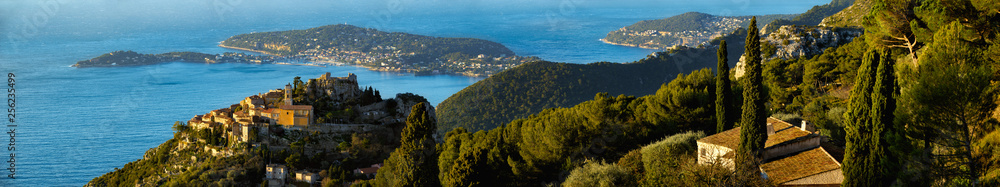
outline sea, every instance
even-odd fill
[[[328,71],[336,77],[356,73],[360,86],[372,86],[388,99],[398,93],[414,93],[425,97],[434,105],[483,78],[446,75],[423,76],[401,73],[377,72],[353,66],[330,66],[324,67],[276,65],[167,63],[147,66],[102,68],[72,68],[71,64],[117,50],[131,50],[142,53],[189,51],[214,54],[239,51],[217,47],[217,43],[235,34],[300,29],[333,24],[348,24],[388,31],[444,37],[470,37],[500,42],[521,56],[536,56],[549,61],[573,63],[610,62],[630,62],[646,57],[654,50],[610,45],[599,41],[606,33],[642,20],[659,19],[691,11],[722,15],[797,14],[829,1],[822,0],[785,1],[781,0],[703,0],[699,1],[651,0],[600,1],[596,0],[562,0],[540,1],[518,0],[489,1],[431,0],[299,0],[277,1],[247,0],[105,0],[83,1],[59,0],[0,0],[0,72],[14,82],[13,90],[5,83],[4,88],[15,95],[7,100],[15,109],[4,121],[5,140],[10,135],[8,150],[0,149],[0,186],[82,186],[92,179],[141,158],[145,152],[172,137],[171,125],[176,121],[187,121],[193,116],[234,104],[244,97],[282,87],[295,77],[314,78]]]

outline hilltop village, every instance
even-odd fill
[[[349,185],[350,180],[373,178],[384,159],[399,145],[399,135],[413,106],[426,101],[423,97],[409,93],[397,94],[395,98],[382,99],[378,91],[372,88],[361,89],[354,74],[343,77],[333,77],[327,72],[318,78],[303,81],[299,78],[279,89],[275,89],[249,96],[232,105],[195,116],[186,122],[178,122],[174,125],[175,137],[164,144],[147,152],[143,159],[126,165],[123,169],[114,171],[151,169],[149,173],[142,175],[139,184],[156,185],[169,184],[173,181],[186,181],[180,184],[188,184],[204,177],[205,181],[216,179],[238,186],[265,184],[269,186],[320,186],[323,177],[336,173],[343,184]],[[101,176],[87,186],[104,186],[112,184],[116,179]],[[433,107],[422,105],[428,112],[433,112]]]

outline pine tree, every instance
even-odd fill
[[[743,93],[744,98],[742,112],[739,149],[737,149],[736,162],[736,176],[739,181],[744,184],[756,183],[755,181],[760,179],[759,165],[762,158],[762,152],[767,138],[765,125],[767,117],[764,104],[766,100],[763,85],[759,32],[756,23],[756,18],[753,16],[747,31],[745,58],[747,59],[745,67],[745,73],[742,79],[744,88]]]
[[[716,82],[716,99],[715,104],[717,125],[717,129],[716,133],[719,133],[731,128],[734,120],[730,117],[733,112],[731,108],[732,104],[731,90],[729,76],[728,58],[727,45],[724,39],[720,43],[719,48],[717,52],[718,60]]]
[[[878,54],[875,50],[869,50],[864,56],[852,89],[848,111],[844,114],[847,121],[846,130],[846,147],[843,168],[844,180],[842,186],[868,186],[881,183],[880,179],[877,175],[881,172],[880,164],[875,164],[877,157],[883,157],[886,155],[875,155],[879,153],[884,153],[873,140],[877,141],[882,138],[872,135],[883,133],[874,131],[882,128],[876,129],[872,127],[874,113],[872,109],[872,95],[881,95],[881,93],[875,94],[873,86],[877,66],[880,58]],[[877,106],[881,110],[886,110],[885,106]],[[882,122],[881,115],[878,121]],[[880,85],[880,89],[886,87]],[[884,97],[879,99],[887,100]]]

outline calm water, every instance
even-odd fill
[[[426,97],[435,104],[480,79],[457,76],[415,76],[404,74],[374,72],[351,66],[316,67],[300,66],[226,64],[213,65],[176,63],[137,67],[76,69],[67,66],[113,50],[132,50],[143,53],[186,51],[217,53],[233,51],[216,47],[217,42],[239,33],[301,29],[331,24],[346,23],[385,30],[438,36],[483,38],[503,43],[520,55],[534,55],[552,61],[579,63],[600,61],[627,62],[642,58],[653,51],[602,44],[598,40],[608,32],[640,20],[661,18],[689,11],[697,11],[725,15],[803,12],[812,6],[827,2],[815,0],[790,3],[781,1],[713,0],[695,2],[649,1],[631,1],[608,3],[593,1],[556,1],[528,4],[524,1],[376,1],[372,2],[297,0],[282,3],[239,0],[146,2],[124,0],[79,2],[40,0],[38,1],[0,1],[0,73],[15,73],[17,82],[16,179],[2,178],[0,186],[79,186],[100,175],[142,157],[143,152],[172,137],[170,127],[174,121],[185,121],[194,115],[230,105],[247,96],[283,86],[297,76],[310,79],[328,71],[337,77],[355,72],[362,86],[374,86],[386,97],[405,92],[412,92]],[[0,151],[0,155],[8,155],[9,151]]]

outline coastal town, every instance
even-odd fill
[[[330,48],[321,50],[311,49],[304,51],[294,57],[306,59],[313,63],[323,65],[335,65],[346,64],[362,66],[374,71],[414,73],[418,75],[439,74],[450,74],[477,77],[488,76],[524,63],[541,60],[536,57],[526,57],[501,55],[493,57],[482,54],[471,56],[455,54],[446,58],[439,57],[435,58],[409,53],[403,53],[390,46],[376,46],[375,50],[387,52],[366,52],[343,50],[336,48]]]
[[[314,65],[354,65],[364,67],[374,71],[413,73],[417,75],[447,74],[477,77],[488,76],[525,63],[542,60],[533,56],[519,56],[502,44],[486,40],[471,38],[453,38],[426,36],[396,32],[389,32],[343,24],[336,24],[301,30],[250,33],[233,36],[221,42],[218,46],[232,49],[255,52],[284,58],[299,59]]]
[[[167,173],[179,173],[209,162],[204,156],[211,158],[225,158],[257,153],[264,153],[260,157],[267,158],[261,166],[265,171],[262,181],[269,186],[319,186],[325,176],[329,176],[331,165],[341,169],[352,179],[369,179],[374,177],[384,158],[394,147],[391,142],[398,141],[400,131],[412,107],[421,102],[427,102],[422,97],[410,94],[398,94],[397,97],[383,100],[373,88],[362,89],[358,86],[356,74],[349,74],[345,77],[333,77],[328,73],[307,81],[289,83],[281,89],[275,89],[247,97],[235,104],[193,117],[185,123],[178,122],[175,126],[182,134],[173,153],[182,157],[190,155],[190,161],[183,160]],[[343,185],[350,185],[349,181],[344,181]]]

